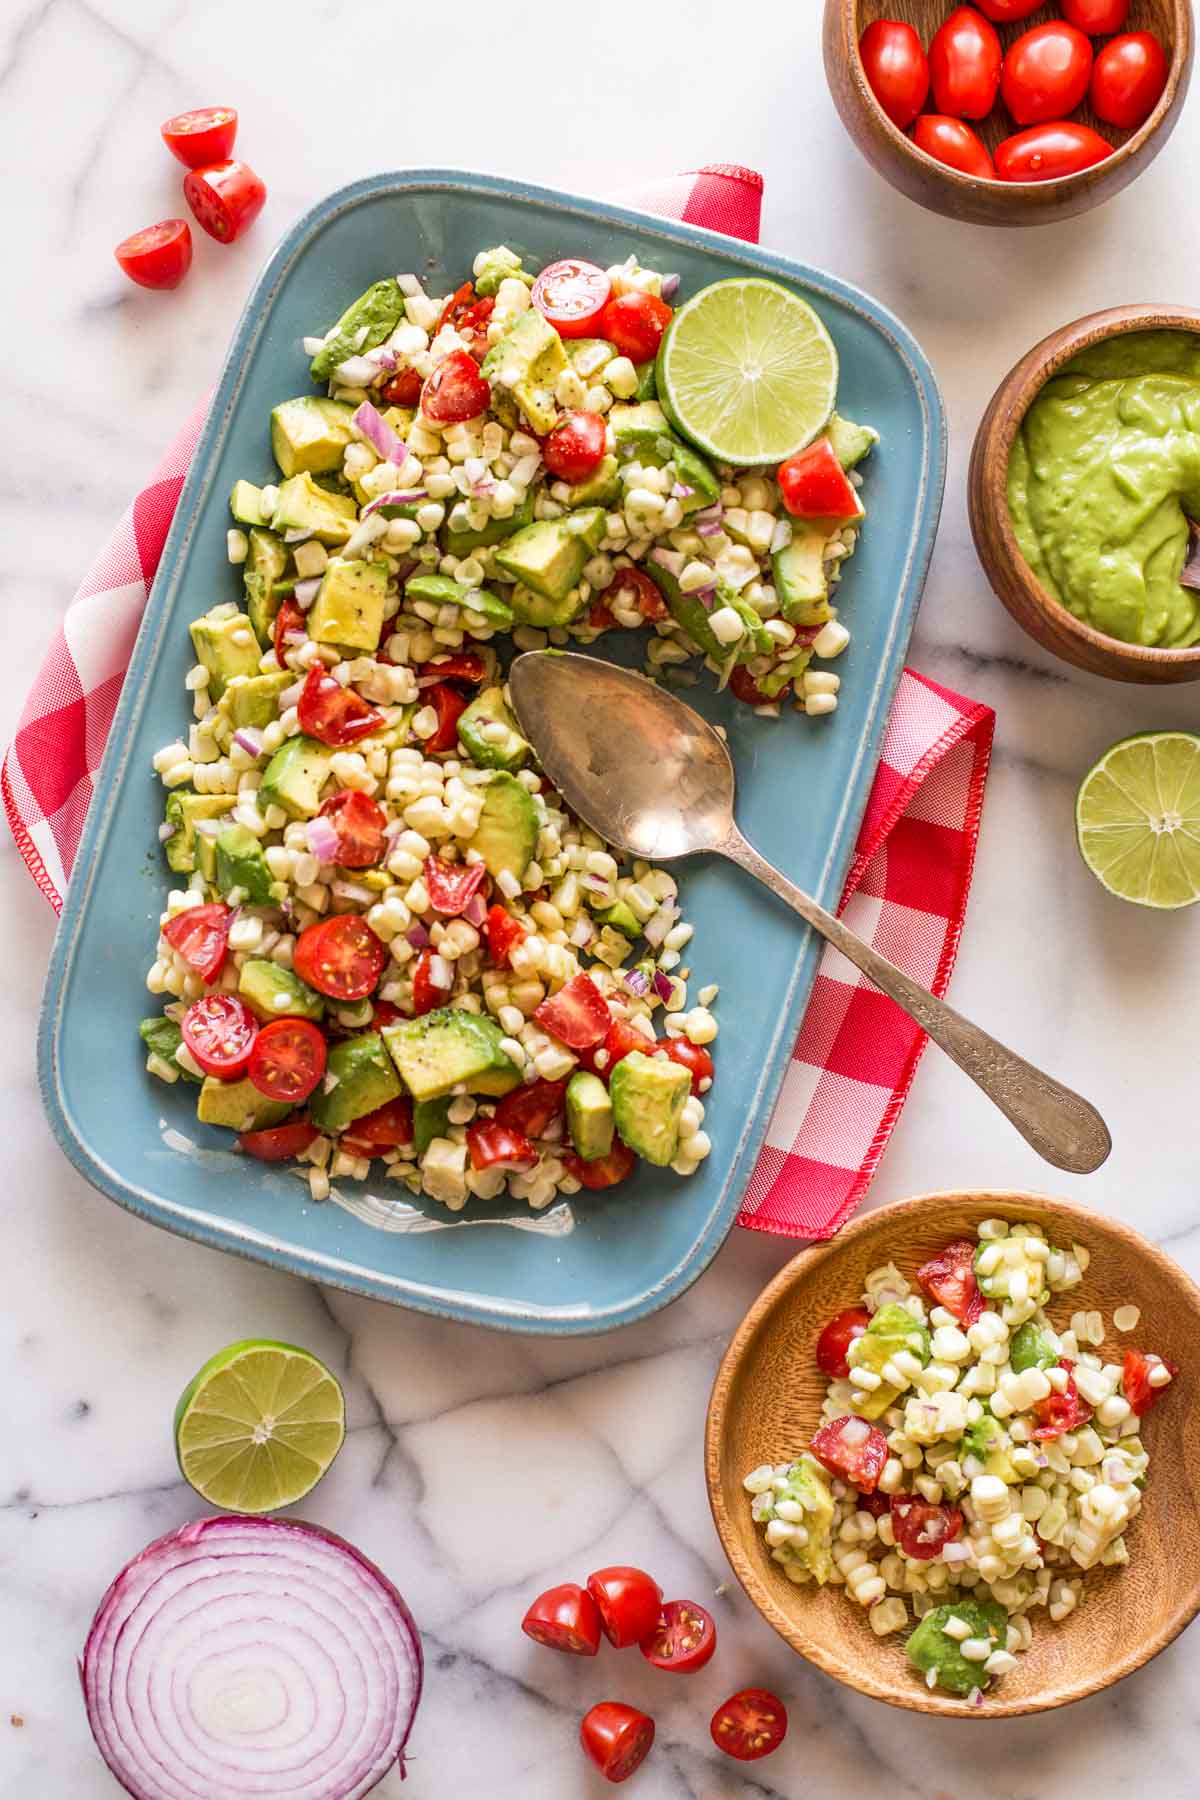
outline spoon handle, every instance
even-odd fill
[[[935,996],[882,956],[774,868],[735,830],[717,851],[753,875],[793,909],[887,995],[900,1005],[977,1085],[1007,1117],[1034,1150],[1053,1166],[1076,1173],[1091,1173],[1105,1161],[1111,1150],[1111,1136],[1100,1114],[1087,1101],[1008,1049]]]

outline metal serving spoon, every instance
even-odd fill
[[[511,699],[522,730],[569,807],[606,840],[631,855],[662,862],[705,851],[723,856],[756,877],[901,1006],[985,1093],[1045,1161],[1078,1174],[1096,1170],[1111,1152],[1111,1136],[1101,1116],[1088,1102],[1006,1048],[891,964],[774,868],[743,838],[734,821],[735,774],[726,742],[696,711],[643,677],[600,659],[556,652],[529,652],[514,659],[509,676]]]

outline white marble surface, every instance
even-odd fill
[[[975,887],[953,994],[959,1005],[1077,1084],[1107,1110],[1117,1149],[1100,1175],[1075,1182],[1050,1173],[936,1052],[926,1058],[871,1199],[960,1184],[1050,1187],[1132,1220],[1200,1274],[1191,1118],[1197,918],[1146,916],[1108,900],[1078,863],[1070,830],[1074,783],[1100,749],[1136,728],[1200,719],[1200,690],[1121,690],[1055,665],[1022,636],[985,589],[968,538],[962,483],[973,427],[998,377],[1043,331],[1095,307],[1126,300],[1197,300],[1190,234],[1200,130],[1195,104],[1166,153],[1133,189],[1101,211],[1058,230],[1008,234],[955,225],[917,210],[861,164],[838,127],[820,73],[816,0],[761,0],[731,43],[728,5],[635,9],[568,9],[459,0],[452,28],[423,39],[404,11],[331,0],[8,0],[0,10],[0,161],[7,172],[1,340],[7,346],[1,739],[80,573],[173,431],[212,379],[249,282],[275,236],[320,193],[363,172],[437,161],[493,169],[595,193],[705,160],[744,160],[767,176],[763,241],[861,283],[899,311],[930,351],[948,401],[953,450],[941,536],[911,658],[920,669],[995,704],[1000,722]],[[842,1690],[790,1655],[726,1580],[704,1497],[699,1446],[705,1397],[719,1352],[748,1301],[788,1255],[787,1244],[738,1232],[689,1296],[650,1324],[594,1342],[533,1343],[432,1323],[222,1258],[141,1226],[82,1185],[56,1150],[38,1106],[31,1045],[53,920],[2,837],[6,1029],[0,1038],[0,1140],[7,1145],[0,1283],[0,1792],[10,1800],[108,1800],[117,1790],[91,1749],[72,1667],[98,1594],[129,1554],[197,1511],[174,1466],[168,1422],[181,1384],[217,1345],[251,1332],[309,1344],[345,1378],[354,1428],[343,1456],[306,1510],[360,1542],[402,1585],[424,1630],[430,1670],[406,1795],[581,1800],[603,1791],[574,1746],[576,1716],[606,1689],[655,1704],[661,1743],[635,1788],[643,1800],[866,1794],[1115,1800],[1150,1773],[1161,1800],[1196,1792],[1200,1636],[1193,1632],[1118,1690],[1061,1714],[975,1730],[900,1713]],[[535,1650],[516,1629],[528,1596],[569,1572],[628,1557],[714,1607],[723,1637],[719,1661],[695,1681],[666,1684],[627,1664],[584,1665]],[[110,246],[127,231],[179,208],[177,171],[156,142],[159,119],[187,105],[230,100],[242,109],[241,147],[272,188],[259,228],[232,251],[200,238],[191,278],[176,296],[148,296],[121,283]],[[744,1772],[710,1751],[704,1721],[721,1694],[749,1682],[777,1687],[791,1708],[792,1734],[779,1756]],[[360,56],[375,92],[355,97]]]

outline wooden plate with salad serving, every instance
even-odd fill
[[[880,1208],[848,1227],[834,1242],[805,1249],[786,1266],[749,1309],[722,1360],[711,1397],[706,1434],[706,1470],[711,1508],[725,1551],[742,1586],[763,1616],[800,1654],[843,1684],[890,1704],[951,1717],[996,1718],[1049,1710],[1101,1691],[1142,1666],[1173,1640],[1200,1610],[1200,1478],[1187,1451],[1200,1423],[1193,1365],[1200,1324],[1200,1290],[1176,1265],[1128,1226],[1058,1199],[1019,1191],[957,1191],[924,1195]],[[814,1358],[824,1327],[871,1291],[880,1314],[888,1303],[886,1266],[891,1264],[933,1309],[973,1286],[972,1256],[955,1272],[953,1256],[923,1295],[915,1271],[963,1239],[986,1250],[996,1237],[978,1237],[980,1223],[995,1220],[1031,1227],[1061,1261],[1042,1261],[1054,1289],[1043,1313],[1015,1330],[1008,1354],[1018,1364],[1017,1336],[1034,1343],[1049,1319],[1046,1356],[1052,1358],[1074,1315],[1083,1335],[1064,1344],[1079,1361],[1079,1381],[1096,1395],[1107,1378],[1082,1360],[1092,1354],[1123,1371],[1112,1398],[1130,1396],[1135,1422],[1095,1466],[1099,1481],[1126,1480],[1120,1466],[1140,1441],[1149,1458],[1141,1507],[1122,1530],[1128,1564],[1081,1568],[1062,1545],[1024,1539],[1053,1563],[1053,1582],[1078,1581],[1082,1590],[1073,1608],[1029,1606],[1032,1639],[995,1678],[981,1677],[969,1694],[928,1685],[930,1656],[913,1667],[904,1648],[915,1627],[910,1596],[905,1627],[877,1637],[851,1590],[870,1578],[852,1567],[856,1561],[882,1562],[887,1553],[876,1535],[847,1569],[851,1585],[790,1580],[768,1547],[744,1478],[796,1463],[820,1426],[827,1379]],[[1087,1435],[1112,1437],[1121,1430],[1092,1416],[1070,1377],[1029,1415],[1047,1421],[1006,1452],[1061,1457],[1089,1454]],[[889,1499],[885,1527],[924,1517],[925,1556],[907,1566],[922,1572],[945,1562],[952,1530],[934,1517],[948,1508],[953,1482],[948,1468],[942,1508]],[[986,1320],[1011,1302],[994,1296],[998,1277],[979,1264]],[[1097,1549],[1081,1510],[1076,1540],[1085,1559]],[[977,1527],[970,1512],[954,1535],[974,1544]],[[933,1600],[973,1597],[971,1587],[935,1590]],[[1049,1505],[1038,1520],[1057,1539],[1070,1536],[1049,1519]],[[1004,1256],[997,1251],[1002,1286],[1012,1279]],[[818,1513],[802,1511],[814,1541]],[[1006,1365],[996,1378],[1001,1392],[1011,1386]],[[883,1492],[866,1502],[883,1514]],[[835,1557],[856,1547],[834,1542]],[[779,1503],[771,1493],[757,1510]],[[925,1641],[937,1624],[923,1623]]]

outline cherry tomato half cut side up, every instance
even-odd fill
[[[488,910],[484,929],[489,951],[494,962],[501,966],[508,967],[511,951],[529,935],[528,928],[499,905],[494,903]]]
[[[1167,85],[1169,66],[1162,44],[1150,32],[1135,32],[1116,37],[1102,47],[1096,57],[1090,82],[1090,101],[1093,110],[1102,121],[1120,129],[1134,129],[1144,123],[1158,103]]]
[[[944,165],[979,179],[995,179],[995,169],[990,155],[981,139],[964,121],[937,114],[924,114],[915,121],[913,136],[918,148]]]
[[[366,998],[377,986],[387,962],[387,949],[362,918],[347,914],[316,922],[302,931],[295,944],[293,962],[295,973],[310,986],[328,997],[345,1003]]]
[[[598,335],[613,343],[620,354],[639,364],[656,357],[663,336],[673,316],[673,309],[665,302],[653,295],[641,292],[630,292],[611,299],[605,308],[598,323]]]
[[[522,1631],[542,1647],[577,1655],[594,1656],[598,1653],[601,1631],[599,1613],[592,1596],[577,1584],[565,1583],[543,1592],[531,1605],[522,1622]]]
[[[840,463],[828,437],[823,437],[781,463],[777,473],[781,496],[788,512],[794,516],[845,519],[857,517],[862,509],[854,489]]]
[[[447,680],[424,691],[422,697],[424,703],[433,707],[437,715],[437,727],[433,736],[426,740],[424,747],[426,752],[439,753],[448,751],[456,747],[458,721],[469,703],[468,697]]]
[[[826,1324],[817,1340],[815,1358],[818,1368],[831,1379],[845,1379],[850,1375],[847,1354],[850,1344],[865,1332],[870,1322],[870,1313],[863,1307],[854,1307],[843,1310]]]
[[[969,1325],[976,1321],[984,1309],[984,1300],[977,1283],[974,1266],[975,1245],[967,1240],[955,1240],[917,1269],[916,1278],[921,1287],[932,1300],[953,1314],[960,1324]]]
[[[905,130],[919,114],[928,95],[930,80],[928,61],[916,31],[909,24],[890,20],[875,20],[867,27],[859,40],[859,52],[864,74],[881,109],[898,129]]]
[[[1044,1441],[1056,1438],[1087,1422],[1092,1417],[1093,1409],[1078,1393],[1073,1374],[1073,1361],[1060,1357],[1057,1366],[1068,1371],[1066,1389],[1061,1393],[1053,1389],[1048,1396],[1034,1403],[1032,1410],[1038,1422],[1031,1434],[1035,1440]]]
[[[248,1078],[258,1091],[273,1099],[295,1105],[302,1104],[318,1086],[325,1071],[327,1052],[324,1036],[313,1022],[299,1018],[281,1018],[269,1022],[260,1029],[251,1051],[247,1071]]]
[[[277,1127],[239,1134],[237,1141],[239,1149],[257,1160],[268,1162],[286,1162],[302,1154],[316,1139],[319,1134],[316,1128],[306,1120],[297,1120]]]
[[[948,17],[933,37],[929,50],[930,73],[937,113],[948,116],[978,120],[985,118],[993,108],[1000,85],[1003,57],[999,38],[993,26],[971,7],[959,6]]]
[[[353,689],[338,682],[322,662],[315,662],[309,671],[297,701],[298,719],[303,732],[334,748],[347,747],[380,727],[384,722],[383,715],[365,702]]]
[[[662,1605],[661,1588],[646,1571],[633,1566],[618,1565],[604,1568],[590,1574],[586,1585],[599,1610],[603,1631],[615,1648],[623,1648],[639,1643],[656,1629]]]
[[[654,1722],[649,1716],[622,1702],[604,1701],[593,1707],[582,1720],[580,1731],[581,1743],[587,1755],[610,1783],[621,1783],[634,1773],[644,1760],[653,1743],[655,1732]]]
[[[331,820],[338,838],[337,864],[345,868],[360,869],[373,867],[382,861],[387,849],[385,830],[387,819],[381,808],[365,794],[355,789],[342,789],[329,796],[320,806],[319,816]]]
[[[754,1761],[771,1754],[782,1743],[787,1731],[787,1715],[783,1704],[769,1691],[758,1689],[747,1689],[736,1693],[718,1707],[710,1722],[710,1733],[716,1746],[725,1753],[739,1761]]]
[[[1171,1382],[1156,1387],[1150,1380],[1151,1373],[1156,1366],[1164,1366],[1173,1380],[1179,1373],[1178,1365],[1153,1353],[1145,1353],[1133,1348],[1125,1350],[1123,1359],[1122,1390],[1135,1416],[1142,1417],[1170,1390]]]
[[[493,1118],[476,1122],[467,1128],[466,1140],[472,1168],[478,1171],[493,1169],[508,1171],[523,1171],[535,1167],[539,1158],[536,1148],[522,1132],[510,1128]]]
[[[1018,125],[1025,127],[1064,119],[1086,96],[1094,58],[1089,37],[1059,19],[1032,28],[1014,41],[1004,60],[1001,88],[1004,104]]]
[[[172,290],[182,282],[192,263],[193,243],[189,226],[183,218],[170,218],[134,233],[115,246],[114,255],[123,272],[138,285],[154,290]]]
[[[479,416],[488,408],[491,394],[490,384],[482,375],[476,362],[466,350],[454,350],[438,364],[422,389],[420,405],[427,417],[439,423],[461,423]]]
[[[963,1514],[958,1507],[947,1504],[933,1504],[917,1496],[897,1494],[891,1497],[890,1508],[896,1544],[908,1555],[917,1560],[934,1560],[945,1544],[959,1538],[963,1524]]]
[[[307,636],[305,614],[292,598],[288,597],[282,601],[276,617],[273,636],[273,646],[281,668],[287,666],[285,660],[287,652],[295,649]]]
[[[581,973],[573,977],[554,995],[542,1002],[532,1015],[536,1023],[570,1049],[577,1050],[586,1049],[598,1044],[605,1038],[611,1023],[611,1015],[604,997],[587,974]]]
[[[602,414],[576,411],[570,413],[550,431],[542,446],[543,459],[550,474],[570,484],[580,484],[593,474],[605,457],[606,427]]]
[[[422,1016],[444,1004],[452,990],[452,976],[447,980],[435,979],[435,972],[444,962],[433,949],[425,948],[420,953],[414,966],[413,983],[413,1016]]]
[[[715,1651],[717,1639],[715,1623],[707,1610],[690,1600],[666,1602],[662,1607],[656,1629],[640,1643],[641,1653],[653,1666],[666,1672],[693,1673],[704,1667],[711,1659]]]
[[[207,984],[219,978],[227,956],[229,930],[233,919],[232,910],[219,902],[186,909],[172,917],[161,929],[161,935],[182,958],[192,972]]]
[[[688,1068],[692,1076],[691,1094],[698,1097],[702,1092],[701,1083],[707,1080],[711,1085],[714,1072],[713,1058],[703,1046],[693,1045],[686,1037],[667,1038],[663,1047],[668,1058],[679,1065]]]
[[[563,338],[574,338],[598,335],[593,329],[611,294],[611,283],[605,271],[590,263],[574,259],[563,259],[548,266],[534,280],[531,297],[533,306],[552,324]]]
[[[1067,121],[1035,126],[1005,139],[993,153],[997,178],[1008,181],[1027,182],[1059,179],[1095,166],[1112,154],[1112,146],[1098,133],[1088,126]]]
[[[620,1139],[614,1139],[613,1147],[605,1157],[585,1161],[573,1152],[568,1152],[563,1159],[568,1172],[588,1191],[600,1191],[617,1185],[634,1172],[637,1158]]]
[[[238,115],[236,109],[224,107],[211,107],[183,112],[167,120],[160,128],[164,143],[177,160],[190,169],[223,162],[230,157],[237,133]]]
[[[1061,12],[1067,21],[1090,36],[1110,35],[1122,30],[1129,12],[1129,0],[1059,0]],[[986,11],[988,0],[980,0]],[[992,5],[998,0],[991,0]]]
[[[502,1098],[497,1105],[494,1117],[496,1123],[532,1138],[541,1137],[550,1124],[563,1113],[565,1105],[566,1082],[541,1079],[517,1089]]]
[[[446,917],[460,916],[487,879],[487,869],[483,863],[471,864],[465,863],[449,864],[432,854],[426,858],[423,871],[424,884],[434,911]]]
[[[833,1474],[869,1494],[875,1491],[888,1455],[887,1440],[883,1433],[863,1419],[853,1416],[843,1416],[821,1425],[811,1440],[811,1452]]]
[[[267,196],[267,189],[259,176],[245,162],[230,160],[190,170],[184,181],[185,198],[196,220],[209,235],[223,243],[233,243],[252,225],[264,206]]]
[[[204,1073],[225,1080],[236,1080],[246,1072],[258,1030],[258,1022],[243,1001],[231,994],[220,993],[205,996],[189,1007],[181,1022],[183,1042]]]

